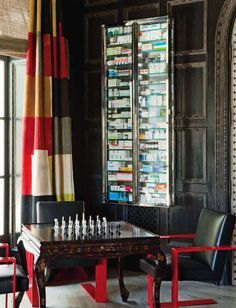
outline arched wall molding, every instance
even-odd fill
[[[221,10],[217,25],[215,41],[215,78],[216,82],[215,86],[216,100],[216,204],[216,208],[221,209],[225,209],[229,206],[228,202],[229,198],[228,194],[229,188],[229,173],[228,169],[229,159],[229,103],[230,105],[229,82],[230,73],[229,66],[229,57],[230,35],[232,22],[236,11],[236,4],[235,0],[226,0]]]

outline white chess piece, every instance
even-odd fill
[[[55,224],[54,225],[54,229],[58,229],[59,227],[58,219],[56,217],[54,220]]]
[[[69,223],[68,228],[72,229],[73,227],[73,221],[71,220],[71,216],[69,216]]]
[[[66,227],[66,223],[63,215],[62,220],[62,226],[61,224],[62,229],[65,229]]]

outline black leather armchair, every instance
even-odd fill
[[[6,294],[6,298],[5,307],[7,308],[8,304],[8,293],[13,293],[13,307],[18,308],[20,304],[24,294],[24,292],[28,290],[29,284],[26,263],[24,248],[23,243],[19,241],[18,248],[19,253],[22,258],[22,265],[16,264],[16,259],[13,257],[9,257],[9,247],[7,243],[0,243],[0,248],[5,250],[5,256],[0,258],[0,294]],[[15,296],[15,294],[17,291],[19,295]]]
[[[60,222],[63,216],[67,222],[70,215],[74,221],[77,213],[80,221],[82,218],[82,214],[85,210],[84,205],[84,201],[38,201],[36,207],[36,213],[37,223],[54,223],[54,219],[57,218]],[[45,271],[45,283],[47,283],[50,276],[51,269],[73,267],[77,266],[88,267],[94,267],[98,263],[96,260],[81,258],[77,258],[73,259],[65,259],[55,260],[49,264]]]
[[[157,257],[153,256],[149,256],[140,260],[140,269],[148,274],[149,291],[148,302],[151,307],[160,307],[159,301],[160,293],[159,295],[161,280],[172,280],[172,307],[197,305],[212,304],[216,303],[213,299],[202,300],[178,301],[178,280],[213,282],[219,283],[222,278],[223,273],[227,258],[228,251],[232,250],[236,250],[236,247],[230,246],[236,218],[235,216],[207,209],[202,209],[200,215],[195,235],[174,235],[160,236],[161,239],[186,238],[193,237],[193,245],[190,247],[173,247],[171,250],[171,256],[167,256],[165,266],[163,266],[163,259],[161,260]],[[160,262],[162,262],[162,268],[165,271],[160,272]],[[168,303],[164,303],[163,306],[168,305]],[[153,294],[150,294],[151,290],[153,290]]]

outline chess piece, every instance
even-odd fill
[[[82,226],[86,226],[85,213],[83,211],[82,216]]]
[[[63,215],[62,220],[62,224],[61,225],[62,229],[65,229],[66,227],[66,223]]]
[[[71,216],[69,216],[69,221],[68,228],[72,229],[73,227],[73,221],[71,220]]]
[[[54,229],[58,229],[59,227],[58,219],[56,217],[54,220]]]

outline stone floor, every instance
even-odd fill
[[[48,286],[46,290],[47,308],[104,308],[108,307],[112,308],[125,307],[142,308],[147,307],[147,293],[146,276],[139,273],[127,272],[125,276],[125,282],[126,286],[130,292],[130,296],[127,303],[123,303],[120,297],[118,284],[118,280],[114,276],[109,274],[108,285],[108,302],[104,304],[95,303],[94,301],[78,283],[56,286]],[[191,299],[212,298],[218,301],[218,305],[202,306],[200,307],[232,308],[236,308],[236,286],[217,286],[212,284],[196,282],[180,282],[179,288],[180,294],[180,299]],[[163,282],[161,295],[162,301],[169,301],[170,297],[170,282]],[[30,308],[31,306],[27,296],[25,295],[21,304],[20,308]],[[0,308],[4,307],[4,296],[0,296]],[[9,302],[13,302],[10,294],[9,298]]]

